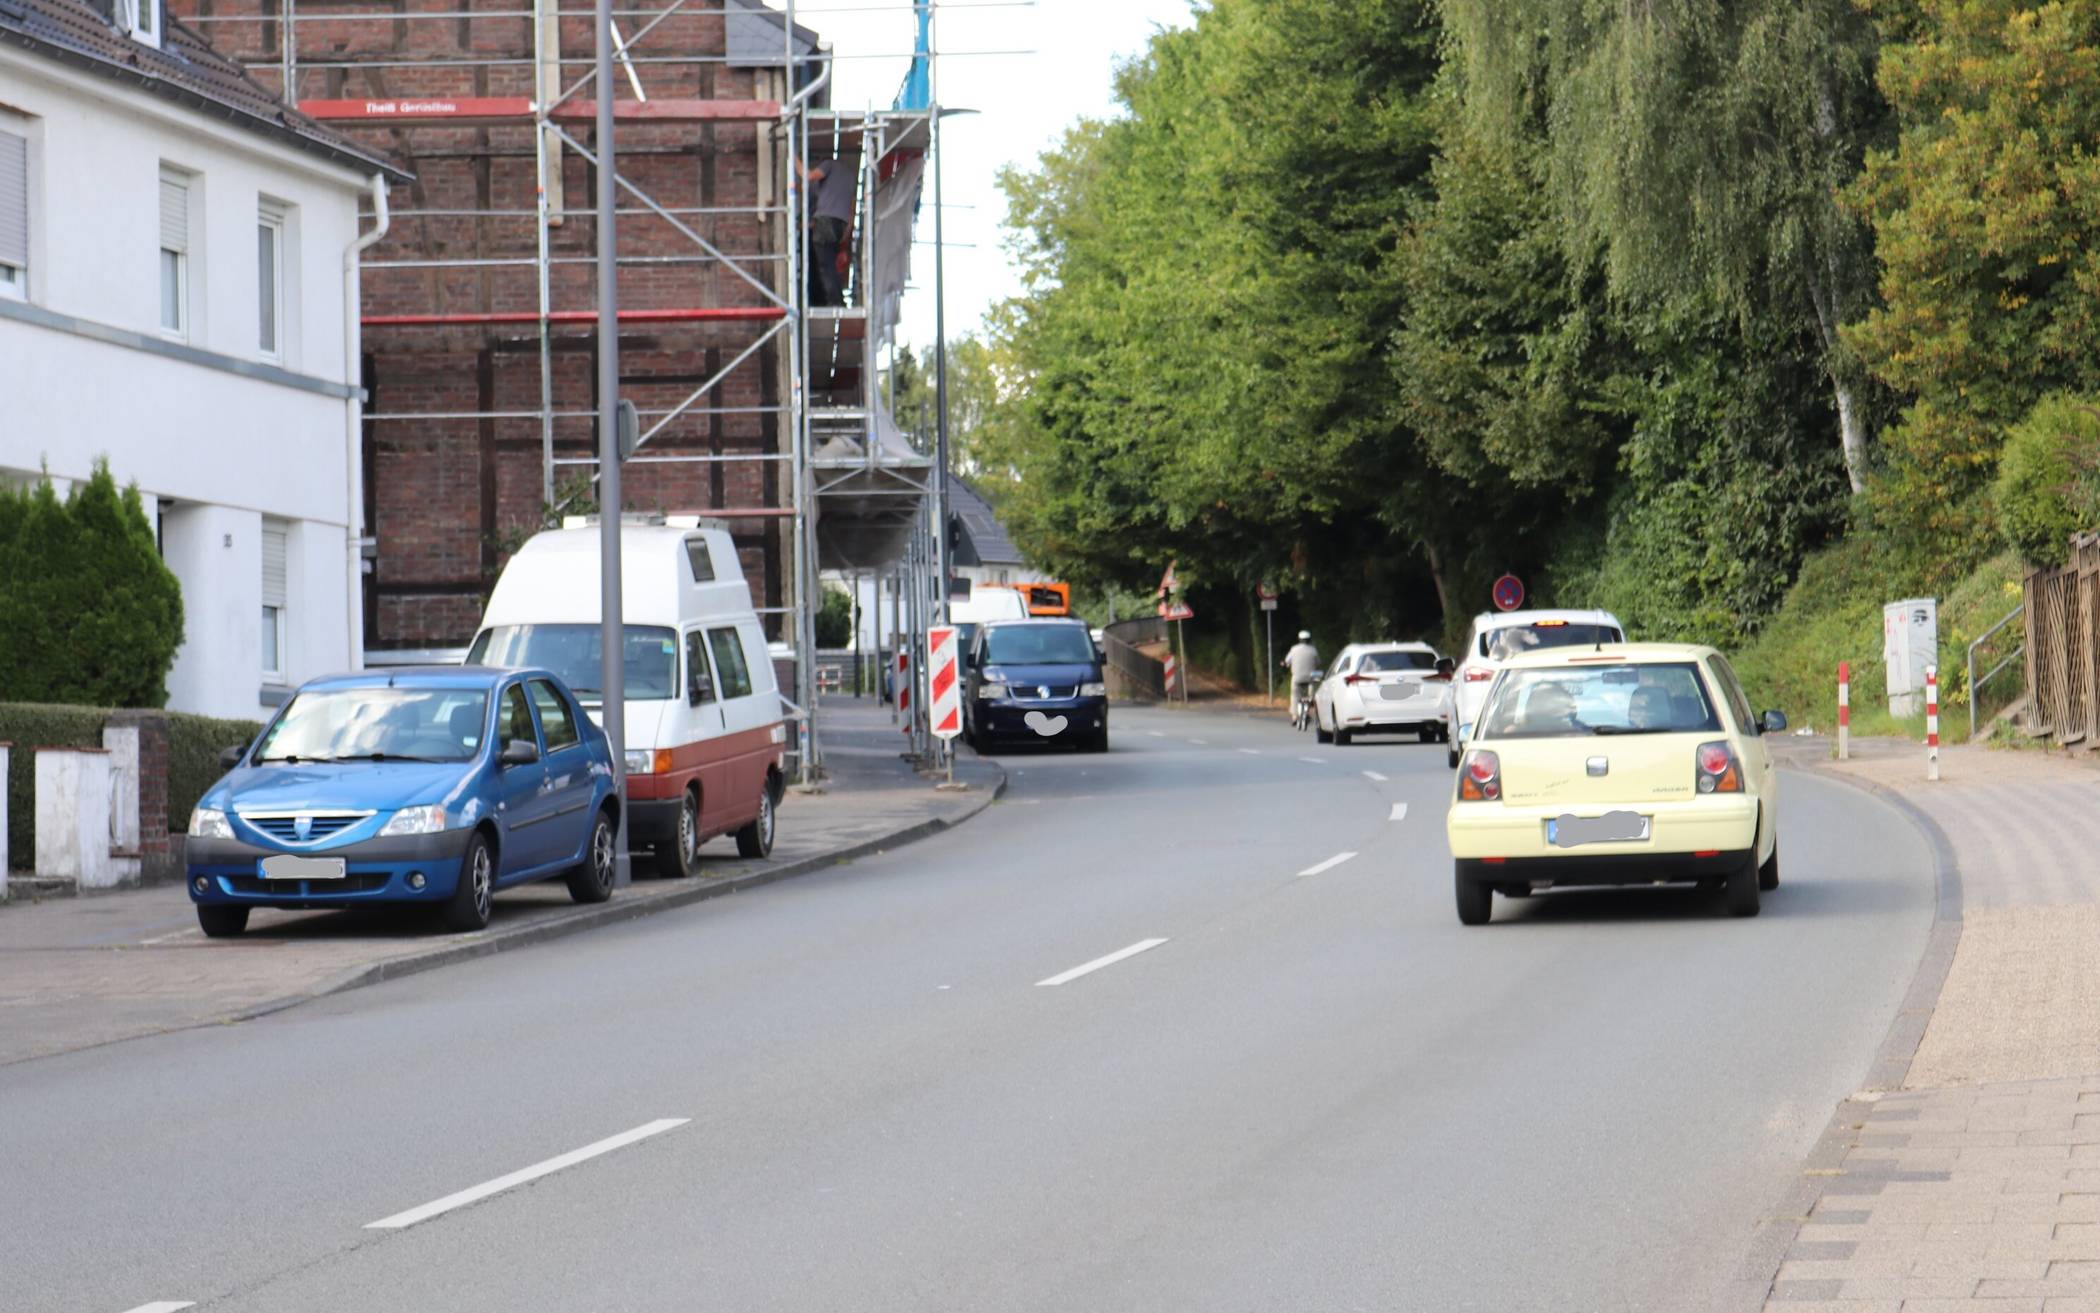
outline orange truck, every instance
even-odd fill
[[[1070,585],[1060,582],[1040,582],[1015,584],[985,584],[978,587],[995,587],[1012,589],[1021,593],[1030,616],[1070,616]]]

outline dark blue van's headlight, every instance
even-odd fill
[[[1082,697],[1105,697],[1107,694],[1105,681],[1093,681],[1080,684],[1077,694]]]

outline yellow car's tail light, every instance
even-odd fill
[[[1472,750],[1467,753],[1461,765],[1459,787],[1460,800],[1479,801],[1496,801],[1501,797],[1502,788],[1499,776],[1499,759],[1496,753],[1486,750]]]
[[[1696,752],[1695,789],[1700,794],[1725,793],[1739,793],[1743,791],[1742,773],[1734,751],[1726,741],[1714,741],[1699,745]]]

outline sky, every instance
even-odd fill
[[[1112,79],[1116,64],[1140,53],[1155,32],[1191,22],[1190,0],[955,0],[936,7],[937,93],[944,106],[978,111],[944,119],[946,322],[950,340],[975,328],[988,308],[1021,290],[1019,280],[1002,247],[1005,202],[996,178],[1005,164],[1029,166],[1078,118],[1114,114]],[[832,103],[838,109],[889,108],[906,71],[915,30],[908,0],[797,0],[796,21],[830,40],[835,57]],[[899,340],[924,347],[935,341],[930,174],[909,293],[905,301]]]

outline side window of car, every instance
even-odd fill
[[[1725,659],[1717,655],[1708,659],[1708,669],[1729,707],[1730,713],[1740,731],[1747,734],[1756,732],[1754,719],[1746,695]]]
[[[719,628],[708,631],[708,640],[714,656],[720,695],[725,700],[751,695],[753,688],[740,637],[734,628]]]
[[[546,751],[550,754],[580,742],[580,737],[566,702],[549,681],[536,679],[531,682],[532,699],[538,710]]]
[[[716,701],[716,689],[709,670],[704,630],[694,629],[686,635],[687,688],[688,702],[693,705],[704,705]]]
[[[513,684],[505,690],[499,715],[499,748],[515,741],[521,741],[538,746],[523,685]]]

